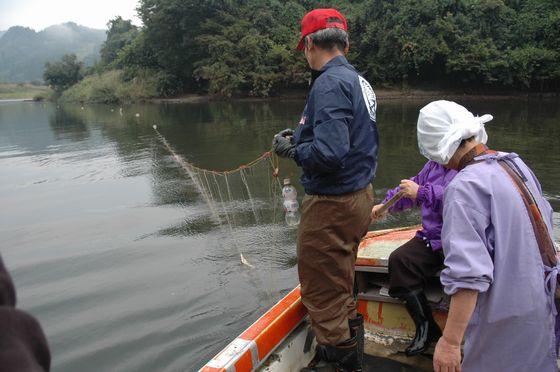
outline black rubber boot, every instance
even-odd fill
[[[335,368],[337,372],[362,372],[361,360],[363,359],[359,356],[358,343],[358,339],[356,334],[353,334],[353,337],[336,346],[325,345],[326,354],[329,361],[334,362]],[[353,333],[352,328],[350,333]]]
[[[413,356],[425,352],[433,341],[437,341],[442,335],[441,331],[434,319],[426,297],[422,290],[418,290],[407,293],[402,299],[406,302],[406,307],[416,326],[416,333],[414,338],[410,345],[406,348],[405,352],[407,356]]]
[[[353,333],[351,333],[356,335],[358,348],[357,353],[358,351],[358,364],[361,371],[363,364],[364,342],[364,320],[362,314],[357,313],[357,317],[349,320],[349,326]]]
[[[359,353],[358,336],[351,327],[350,332],[353,337],[335,346],[327,345],[317,345],[315,357],[308,366],[300,370],[302,372],[324,372],[328,371],[337,372],[362,372],[362,362],[363,354]]]
[[[315,350],[315,354],[313,358],[307,367],[300,369],[300,372],[337,372],[333,363],[329,362],[326,346],[324,345],[317,345]]]

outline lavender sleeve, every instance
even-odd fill
[[[451,202],[445,204],[443,216],[442,242],[445,258],[445,268],[440,275],[440,279],[446,294],[451,295],[462,289],[469,289],[481,292],[487,291],[493,280],[494,265],[486,244],[486,231],[490,222],[489,218],[482,213],[473,208],[471,203],[467,203],[457,200],[452,191],[444,196]]]

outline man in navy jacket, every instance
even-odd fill
[[[319,360],[334,364],[339,371],[361,371],[363,350],[363,320],[356,310],[357,305],[353,295],[354,273],[358,244],[367,231],[373,204],[372,182],[377,167],[378,137],[376,125],[376,99],[372,87],[344,58],[349,48],[346,18],[335,9],[317,9],[308,13],[302,20],[302,36],[297,50],[303,50],[312,71],[311,89],[298,128],[294,131],[287,129],[277,134],[273,141],[274,151],[280,156],[293,159],[303,170],[301,181],[306,193],[302,206],[302,217],[298,232],[298,270],[301,287],[302,300],[308,311],[318,344],[317,354],[307,370],[317,370]]]

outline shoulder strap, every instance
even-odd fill
[[[516,170],[520,169],[514,163],[515,169],[510,162],[503,159],[499,159],[498,162],[510,177],[515,185],[523,200],[537,240],[542,261],[545,266],[552,267],[556,266],[557,260],[555,247],[539,207],[532,193],[525,182],[525,177]]]
[[[478,144],[468,151],[460,160],[458,166],[459,171],[465,168],[466,166],[478,163],[484,160],[475,160],[477,157],[489,154],[494,154],[498,152],[490,149],[483,144]]]

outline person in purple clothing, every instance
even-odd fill
[[[454,177],[457,172],[432,161],[428,161],[418,175],[408,180],[402,180],[400,186],[388,191],[385,199],[382,204],[375,205],[372,210],[372,220],[376,220],[381,217],[379,210],[387,201],[399,192],[405,196],[389,208],[388,212],[398,212],[419,206],[422,213],[422,229],[417,232],[415,237],[400,247],[393,251],[389,258],[389,275],[390,279],[389,294],[393,297],[401,299],[406,302],[406,307],[416,326],[416,333],[414,339],[404,352],[409,356],[416,355],[423,352],[429,347],[431,342],[436,341],[441,335],[441,331],[434,320],[424,292],[424,288],[428,278],[434,276],[443,266],[443,257],[441,241],[442,218],[444,189]]]
[[[517,154],[490,150],[485,145],[488,138],[483,124],[492,119],[491,115],[476,117],[462,106],[450,101],[435,101],[421,109],[417,124],[418,142],[421,153],[429,159],[459,172],[445,189],[443,211],[442,244],[445,255],[445,267],[439,276],[445,292],[451,297],[449,313],[443,333],[435,348],[433,363],[435,372],[460,371],[467,372],[526,371],[558,372],[554,324],[557,311],[555,304],[555,288],[559,268],[552,234],[553,210],[543,195],[538,179]],[[464,337],[463,358],[460,348]]]

